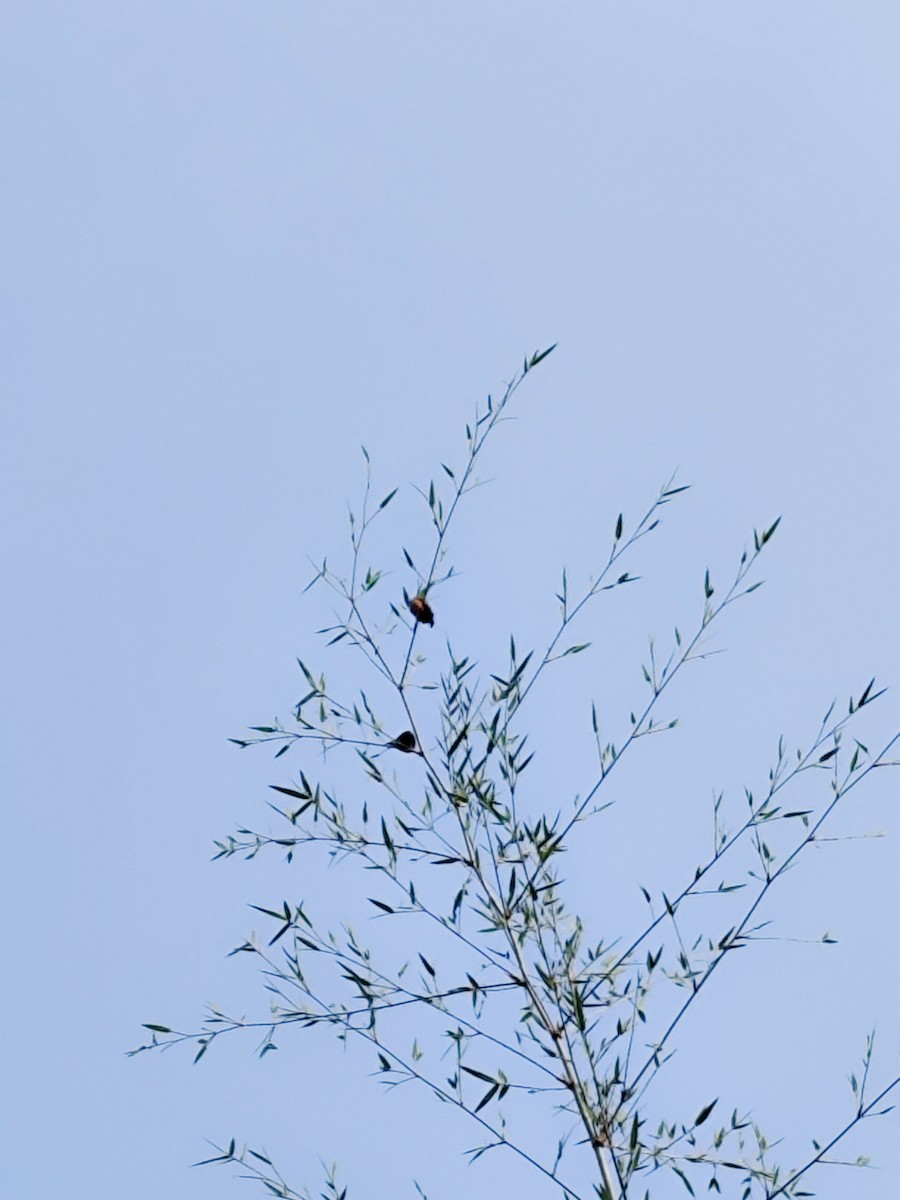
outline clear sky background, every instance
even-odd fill
[[[636,910],[637,883],[682,881],[708,845],[711,793],[763,782],[778,735],[804,742],[832,698],[859,692],[873,674],[892,686],[865,727],[873,746],[900,726],[900,647],[897,630],[900,8],[891,0],[610,0],[282,3],[8,0],[1,46],[4,424],[0,453],[3,531],[4,951],[0,1180],[9,1200],[203,1199],[256,1194],[223,1172],[187,1170],[211,1137],[265,1144],[293,1183],[318,1183],[317,1157],[339,1160],[352,1197],[407,1197],[415,1174],[433,1200],[476,1194],[548,1194],[507,1159],[461,1166],[472,1132],[422,1095],[382,1096],[368,1060],[322,1033],[299,1034],[261,1062],[236,1038],[194,1069],[186,1052],[126,1060],[143,1020],[189,1026],[206,1000],[249,1011],[263,996],[246,962],[224,956],[255,924],[247,904],[299,899],[317,878],[272,860],[209,864],[211,842],[243,821],[266,824],[266,784],[289,778],[289,767],[225,742],[297,700],[296,652],[313,657],[321,602],[301,595],[312,556],[338,552],[368,446],[381,488],[426,482],[441,460],[459,461],[462,429],[476,401],[499,389],[528,351],[560,343],[525,388],[459,528],[460,601],[443,600],[440,631],[496,669],[512,628],[523,646],[553,628],[560,568],[587,579],[621,510],[634,515],[675,468],[693,487],[632,564],[646,582],[598,611],[583,631],[598,644],[545,692],[536,739],[549,778],[560,759],[573,790],[590,770],[589,696],[620,722],[639,694],[642,645],[697,614],[704,569],[723,579],[756,527],[785,516],[763,572],[768,582],[722,629],[721,655],[696,668],[671,705],[684,724],[666,744],[650,743],[608,820],[571,852],[572,899],[610,928]],[[848,1076],[878,1023],[877,1080],[898,1073],[898,779],[885,771],[836,822],[835,833],[889,835],[823,847],[793,875],[775,908],[780,935],[813,939],[831,930],[835,947],[773,941],[743,954],[685,1035],[672,1095],[748,1106],[769,1131],[823,1136],[850,1115]],[[872,1152],[879,1171],[818,1175],[819,1196],[889,1200],[900,1172],[900,1123],[869,1124],[847,1150]],[[398,538],[424,540],[425,524],[407,488]]]

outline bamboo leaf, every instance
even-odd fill
[[[545,359],[556,347],[558,343],[555,343],[544,351],[534,353],[531,358],[527,363],[526,370],[532,368]]]
[[[695,1119],[694,1126],[697,1127],[703,1124],[709,1117],[717,1103],[717,1099],[702,1108],[700,1112]]]

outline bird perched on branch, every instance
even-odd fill
[[[396,738],[388,743],[388,747],[396,749],[406,753],[413,753],[416,749],[416,739],[413,731],[404,731]]]
[[[419,594],[408,601],[408,607],[415,618],[417,622],[434,626],[434,615],[432,610],[425,598],[424,594]]]

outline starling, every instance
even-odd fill
[[[416,738],[412,731],[404,731],[396,738],[388,743],[388,747],[396,749],[406,753],[413,753],[416,749]]]
[[[408,605],[417,622],[434,626],[434,617],[433,612],[422,593],[409,600]]]

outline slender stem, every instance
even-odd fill
[[[694,657],[694,652],[714,620],[743,593],[738,590],[762,551],[758,550],[742,562],[734,582],[718,606],[705,610],[700,626],[670,670],[653,688],[653,695],[636,721],[617,755],[607,767],[602,766],[600,775],[554,840],[558,844],[562,843],[575,825],[582,819],[601,787],[632,744],[646,732],[645,726],[660,698],[684,665]],[[543,861],[536,866],[523,885],[523,894],[528,892],[545,866]]]
[[[891,738],[876,759],[842,788],[837,788],[832,799],[795,848],[773,873],[764,880],[757,895],[747,910],[743,919],[712,961],[670,1023],[649,1057],[628,1086],[628,1091],[633,1092],[643,1077],[658,1061],[660,1053],[685,1014],[728,953],[738,945],[746,934],[749,923],[774,883],[786,873],[805,847],[814,842],[818,831],[828,819],[837,805],[859,782],[880,765],[887,754],[900,739],[900,732]]]
[[[786,1195],[791,1187],[814,1166],[824,1160],[826,1154],[838,1143],[859,1123],[871,1114],[873,1109],[895,1088],[900,1084],[900,1077],[897,1077],[888,1085],[867,1105],[859,1110],[849,1122],[811,1159],[801,1168],[795,1172],[781,1185],[773,1191],[766,1190],[766,1200],[772,1200],[781,1195]]]

